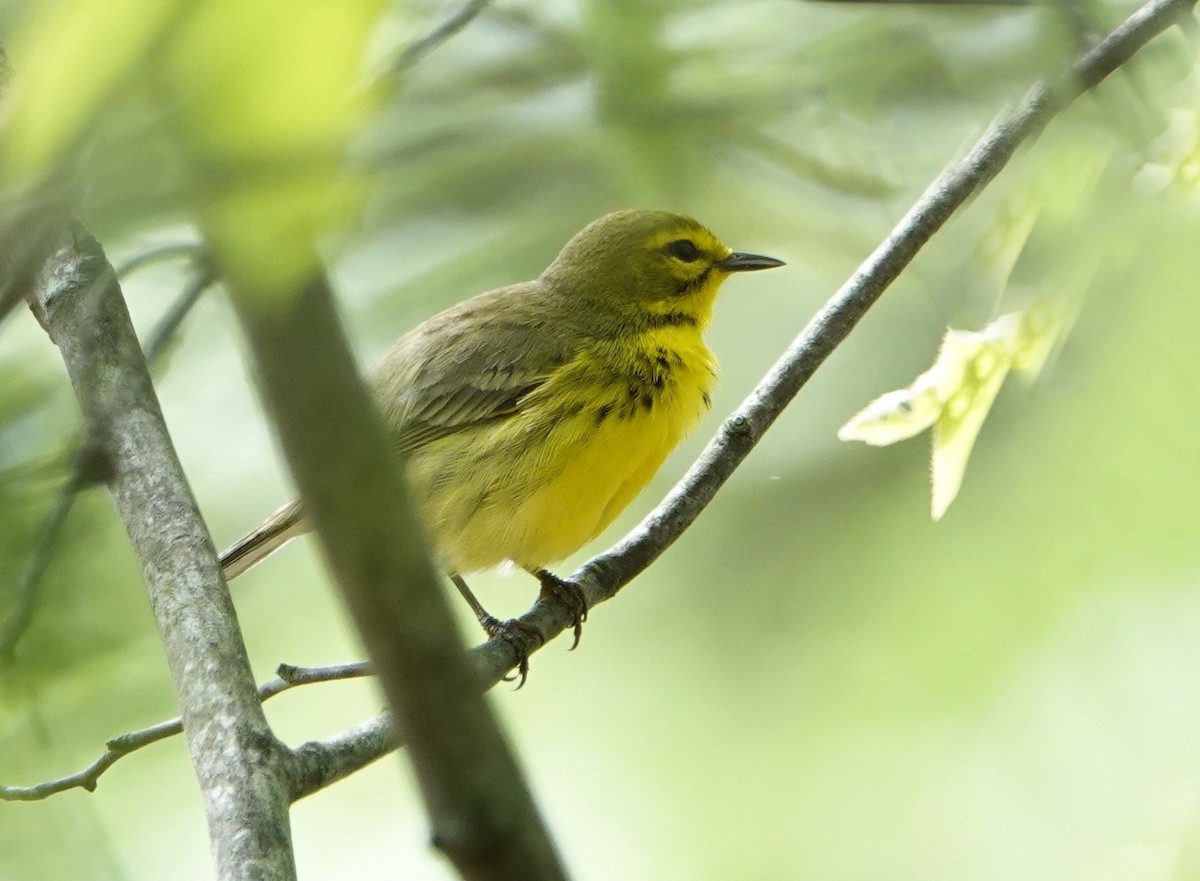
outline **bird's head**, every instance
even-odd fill
[[[622,314],[690,315],[701,325],[707,324],[714,298],[722,282],[732,273],[783,266],[783,261],[759,255],[732,251],[704,226],[689,217],[662,210],[626,210],[605,215],[585,227],[570,240],[543,274],[542,279],[576,300],[602,305]]]

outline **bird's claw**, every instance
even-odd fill
[[[529,652],[525,647],[526,638],[532,638],[539,646],[545,642],[542,634],[534,627],[518,619],[509,619],[502,622],[489,614],[478,619],[488,638],[501,638],[512,647],[518,659],[516,666],[517,674],[503,676],[503,681],[510,682],[518,679],[517,691],[525,684],[529,670]]]
[[[582,632],[582,625],[587,620],[588,608],[582,589],[576,583],[559,577],[547,570],[540,570],[535,573],[541,585],[541,596],[555,598],[567,606],[573,615],[574,637],[570,650],[574,650],[579,644]]]

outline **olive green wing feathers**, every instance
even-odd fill
[[[398,450],[406,455],[433,441],[481,423],[517,416],[530,395],[545,384],[573,356],[581,337],[570,325],[555,324],[555,333],[546,333],[545,313],[530,288],[535,282],[487,293],[441,313],[400,339],[372,374],[371,381]]]
[[[434,386],[409,390],[398,402],[401,419],[391,426],[397,451],[407,454],[433,441],[478,424],[518,414],[525,398],[548,380],[548,372],[515,370],[492,376],[482,372],[466,379],[439,383]]]
[[[530,395],[550,381],[558,369],[573,358],[587,332],[574,316],[547,318],[561,301],[546,297],[536,281],[479,295],[430,319],[400,339],[371,374],[370,381],[397,449],[406,455],[435,440],[482,423],[517,416]],[[270,518],[223,553],[220,558],[227,579],[236,577],[291,539],[311,529],[298,500],[278,509]]]

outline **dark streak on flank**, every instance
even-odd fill
[[[656,372],[664,376],[668,376],[673,368],[682,365],[682,358],[676,353],[668,353],[666,349],[662,347],[657,347],[654,360]]]
[[[579,415],[584,409],[586,405],[583,401],[579,401],[574,403],[562,413],[562,417],[569,418]]]
[[[595,416],[595,425],[598,427],[604,422],[611,413],[613,409],[613,405],[609,404],[605,404],[598,409]]]

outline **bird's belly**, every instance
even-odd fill
[[[590,435],[577,444],[570,460],[555,477],[541,485],[519,502],[488,507],[472,520],[466,537],[467,543],[483,547],[491,536],[505,537],[491,553],[527,566],[543,566],[569,556],[607,527],[649,481],[683,434],[674,435],[667,420],[650,417],[603,425],[597,429],[591,424],[580,428]]]
[[[675,385],[650,405],[625,406],[606,406],[602,402],[556,419],[551,430],[537,439],[522,435],[522,431],[536,432],[538,425],[514,419],[437,445],[411,463],[409,472],[422,503],[424,519],[440,561],[447,569],[464,573],[489,568],[508,560],[530,567],[542,567],[570,555],[608,526],[645,486],[674,447],[694,427],[708,407],[707,382]]]

